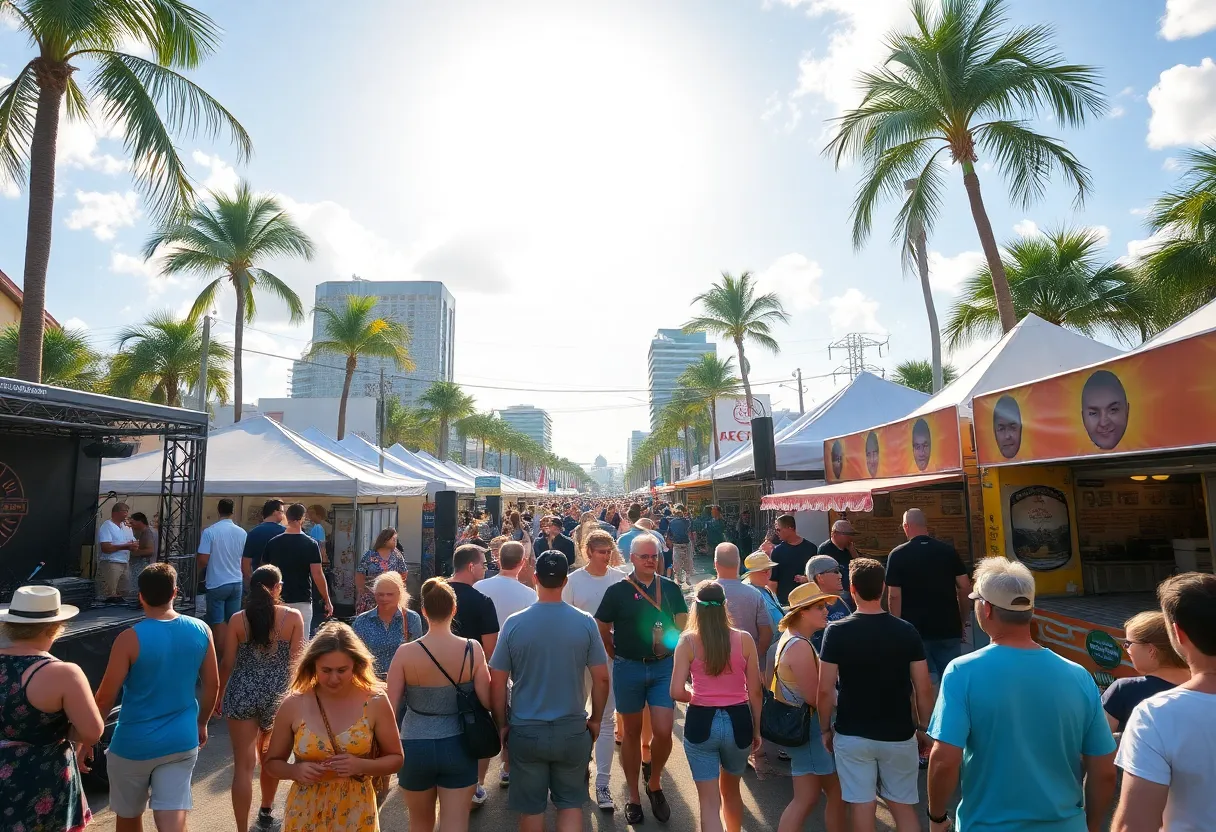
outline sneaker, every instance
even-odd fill
[[[595,791],[597,804],[599,809],[609,812],[615,812],[615,806],[609,786],[597,786]]]
[[[502,771],[500,774],[500,779],[499,783],[501,788],[509,788],[510,784],[510,771]]]
[[[626,803],[625,812],[625,820],[628,825],[639,825],[644,823],[644,817],[641,805],[636,803]]]
[[[473,806],[479,807],[486,802],[488,795],[484,788],[480,785],[478,785],[475,790],[472,800]]]
[[[259,832],[281,832],[283,825],[282,821],[275,819],[271,813],[259,811],[253,826],[253,828]]]
[[[644,790],[651,804],[652,813],[657,820],[663,823],[667,822],[672,814],[669,806],[661,789],[652,791],[648,787]]]

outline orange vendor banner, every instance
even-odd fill
[[[984,466],[1120,455],[1148,451],[1168,451],[1216,445],[1216,333],[1208,333],[1134,353],[1093,366],[974,398],[973,405],[978,461]]]
[[[825,478],[828,483],[938,473],[961,470],[962,466],[959,413],[954,405],[940,410],[839,437],[829,439],[824,442]]]

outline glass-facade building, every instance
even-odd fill
[[[526,435],[539,444],[547,451],[552,451],[552,423],[550,415],[545,410],[529,405],[516,405],[498,411],[499,417],[520,432]]]
[[[659,329],[651,342],[648,359],[650,422],[652,430],[657,427],[660,412],[671,399],[676,386],[676,379],[691,365],[699,361],[703,354],[716,354],[716,345],[707,342],[706,334],[702,332],[687,334],[680,329]]]

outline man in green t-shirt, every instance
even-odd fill
[[[621,715],[624,736],[621,745],[621,760],[629,791],[625,814],[627,824],[635,825],[643,821],[638,782],[641,757],[642,712],[649,706],[651,729],[651,768],[645,790],[655,818],[666,823],[671,811],[662,792],[661,773],[672,747],[674,703],[670,693],[674,649],[687,620],[687,606],[678,584],[657,574],[662,556],[657,537],[645,534],[634,537],[629,546],[634,573],[606,590],[595,615],[608,654],[612,661],[612,685],[617,712]]]

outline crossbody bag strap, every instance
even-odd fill
[[[451,678],[451,677],[429,650],[420,640],[418,643],[434,664],[453,687],[458,687],[458,683]],[[462,676],[463,674],[463,659],[462,661]]]
[[[344,749],[339,745],[328,720],[326,712],[322,704],[319,692],[314,689],[314,694],[327,734],[335,753],[345,753]]]
[[[656,584],[656,592],[657,600],[649,595],[642,586],[635,581],[632,576],[626,576],[625,580],[631,584],[638,592],[645,599],[662,614],[666,614],[661,604],[661,582]],[[656,582],[660,580],[659,576],[656,574],[655,578]]]
[[[788,704],[788,696],[789,688],[784,682],[780,680],[778,671],[781,659],[785,652],[795,641],[800,640],[805,641],[812,646],[812,654],[816,653],[810,640],[800,636],[794,636],[786,642],[785,646],[779,650],[774,659],[773,680],[770,687],[773,694],[777,694],[776,686],[779,682],[783,690],[782,697]],[[815,661],[818,667],[818,656],[815,654]],[[803,699],[804,703],[807,701],[805,697],[799,697]]]

